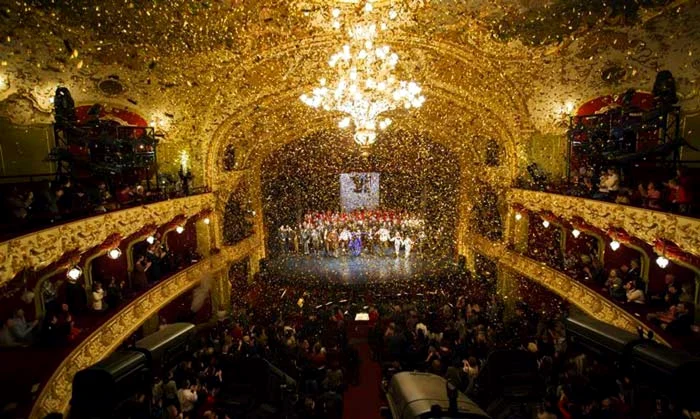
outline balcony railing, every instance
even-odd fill
[[[109,318],[76,346],[63,360],[43,386],[40,395],[35,403],[30,418],[41,418],[52,412],[65,413],[68,409],[71,393],[72,380],[75,373],[96,363],[110,354],[143,324],[148,319],[170,302],[199,283],[205,275],[226,269],[230,263],[241,259],[252,253],[258,244],[257,237],[251,237],[233,246],[227,247],[217,254],[201,261],[161,282],[129,303]]]
[[[5,241],[0,244],[0,287],[24,269],[38,270],[56,261],[68,252],[78,251],[82,252],[101,244],[111,235],[116,233],[126,238],[148,224],[162,225],[171,221],[178,215],[192,216],[203,210],[214,208],[214,196],[210,192],[141,206],[103,214],[56,226]]]
[[[509,204],[518,204],[530,211],[537,212],[550,212],[559,217],[571,220],[576,217],[581,219],[586,223],[603,231],[607,230],[612,226],[622,228],[635,237],[642,240],[652,246],[657,239],[664,239],[674,243],[685,252],[700,256],[700,219],[692,218],[674,214],[595,200],[535,191],[516,189],[512,189],[508,195]]]
[[[649,326],[615,303],[592,289],[561,272],[554,269],[542,263],[526,257],[508,249],[503,243],[491,241],[481,236],[469,236],[469,242],[473,250],[483,255],[496,260],[504,266],[515,272],[543,285],[583,311],[595,318],[623,329],[636,333],[639,327],[648,330]],[[669,342],[657,334],[655,339],[670,346]]]

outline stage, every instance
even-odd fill
[[[265,274],[272,278],[294,279],[298,280],[321,279],[336,284],[357,285],[373,283],[420,280],[430,278],[436,278],[458,272],[458,268],[453,259],[443,257],[411,255],[408,259],[404,257],[365,255],[355,257],[351,256],[342,256],[336,257],[289,254],[290,255],[279,255],[271,259],[266,263]]]

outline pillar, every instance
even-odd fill
[[[261,171],[259,164],[255,169],[251,171],[250,178],[249,198],[253,209],[253,224],[255,239],[255,247],[250,256],[249,261],[249,282],[252,282],[255,276],[260,270],[260,261],[266,257],[266,251],[265,247],[266,239],[266,235],[263,216],[262,194]]]
[[[196,233],[197,241],[197,252],[204,257],[206,257],[210,255],[212,247],[212,241],[214,226],[215,219],[214,218],[214,214],[209,216],[210,223],[206,224],[203,219],[198,220],[195,224]]]
[[[515,308],[515,304],[518,300],[518,284],[516,278],[515,273],[505,265],[499,262],[498,261],[497,276],[497,281],[496,285],[497,293],[503,300],[505,306],[504,317],[509,318],[513,315]]]
[[[216,317],[218,311],[223,309],[227,312],[231,310],[231,285],[228,276],[228,269],[222,269],[212,273],[213,281],[211,290],[212,312],[213,316]]]
[[[528,245],[528,236],[530,219],[529,214],[524,211],[520,212],[519,213],[521,217],[518,221],[516,218],[516,212],[511,205],[509,206],[507,212],[505,227],[507,243],[513,247],[515,251],[522,253],[526,253]]]

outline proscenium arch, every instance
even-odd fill
[[[267,126],[274,125],[267,132],[267,136],[254,138],[255,142],[242,159],[245,163],[240,166],[244,168],[255,167],[266,155],[287,143],[315,131],[336,127],[339,114],[308,109],[301,103],[288,106],[290,100],[298,101],[298,96],[303,89],[293,89],[257,105],[265,110],[265,114],[258,110],[241,113],[225,122],[213,138],[205,165],[207,178],[210,185],[218,185],[226,175],[220,157],[225,147],[232,143],[230,139],[253,135],[245,131],[250,126],[242,121],[252,121],[252,125]],[[447,94],[436,97],[436,102],[449,103],[445,107],[463,110],[462,113],[452,112],[449,119],[437,124],[419,116],[438,110],[439,106],[432,110],[430,106],[412,113],[400,113],[393,116],[397,126],[408,131],[422,132],[435,141],[456,152],[463,164],[477,160],[471,145],[462,141],[465,137],[470,138],[489,129],[489,138],[495,138],[504,145],[505,155],[503,166],[507,168],[511,179],[515,176],[517,169],[517,139],[521,133],[514,134],[507,127],[507,122],[482,104]],[[297,125],[286,116],[296,112],[297,119],[303,120],[303,126]],[[273,118],[291,125],[281,126],[271,122]],[[471,123],[468,119],[480,119],[481,125]],[[268,103],[278,105],[269,107]]]
[[[523,61],[495,57],[475,48],[443,42],[429,41],[422,37],[408,34],[387,37],[387,43],[397,46],[400,53],[411,48],[419,49],[437,59],[451,60],[451,64],[466,66],[463,72],[470,74],[474,82],[464,83],[453,83],[453,77],[443,83],[442,91],[450,92],[455,96],[467,98],[478,103],[478,98],[483,99],[481,107],[475,110],[491,109],[495,114],[495,105],[509,109],[508,113],[522,116],[521,120],[516,122],[502,111],[500,125],[506,122],[512,132],[528,128],[520,125],[526,124],[528,112],[524,97],[498,66],[510,61]],[[254,73],[256,68],[277,67],[291,70],[299,66],[300,55],[315,54],[307,59],[318,65],[319,57],[325,57],[322,52],[338,44],[340,39],[336,36],[320,35],[295,42],[278,45],[240,63],[235,67],[242,73]],[[209,152],[203,163],[207,172],[216,162],[211,157],[221,151],[220,143],[228,135],[232,124],[246,119],[244,115],[262,103],[279,100],[281,92],[275,89],[278,85],[289,86],[285,77],[270,90],[266,84],[256,90],[246,82],[246,90],[256,93],[249,97],[222,99],[224,103],[237,103],[236,109],[229,115],[213,115],[207,119],[211,123],[207,126],[214,134],[213,142],[208,146]],[[417,74],[410,75],[427,87],[440,87],[441,83],[436,74],[425,71],[425,78]],[[311,89],[321,73],[314,71],[311,80],[302,83],[304,87],[298,87],[290,97],[296,102],[300,94]],[[212,94],[223,97],[241,93],[222,84],[218,92]],[[219,107],[210,100],[209,113],[219,111]],[[205,176],[209,182],[214,181],[210,172]],[[410,55],[403,54],[404,61],[410,60]]]

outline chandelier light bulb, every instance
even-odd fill
[[[108,257],[113,260],[115,260],[119,258],[122,254],[121,250],[118,248],[114,248],[108,251]]]
[[[78,266],[74,266],[74,267],[67,271],[66,275],[69,280],[76,281],[79,279],[82,274],[82,269]]]
[[[341,13],[340,9],[336,8],[335,7],[332,11],[332,15],[334,18],[338,18],[339,17]]]
[[[373,6],[370,1],[365,4],[364,10],[369,13],[370,12],[373,10]]]
[[[518,212],[516,212],[515,215],[515,219],[516,221],[520,221],[522,218],[522,214]]]
[[[657,257],[656,261],[657,265],[661,268],[664,269],[668,266],[669,262],[669,260],[665,257],[662,255],[661,255]]]
[[[542,225],[546,228],[548,228],[550,226],[550,222],[546,220],[545,219],[542,223]]]
[[[391,9],[388,14],[389,18],[389,19],[394,20],[398,15],[398,13],[393,9]]]
[[[146,242],[149,244],[154,244],[155,242],[155,237],[153,236],[149,236],[148,238],[147,236]]]
[[[175,229],[175,230],[178,234],[182,234],[184,232],[185,228],[182,226],[177,226]]]
[[[617,251],[619,249],[620,245],[620,243],[616,240],[614,240],[610,242],[610,246],[613,251]]]
[[[581,232],[577,229],[573,229],[572,231],[572,235],[576,238],[578,238],[580,236]]]

